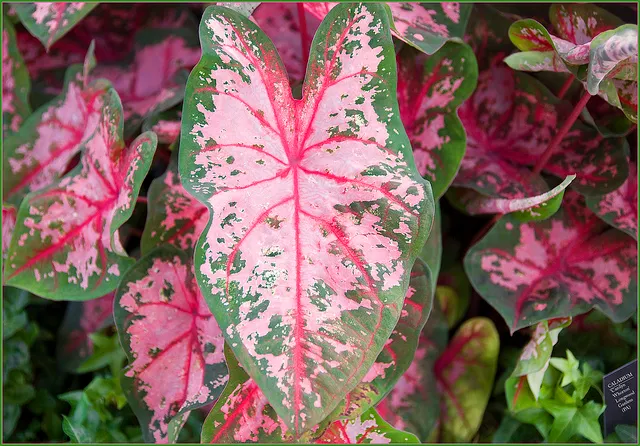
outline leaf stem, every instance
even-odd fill
[[[564,97],[572,85],[574,79],[572,75],[569,75],[568,79],[565,82],[562,86],[557,95],[559,99],[565,98]]]
[[[308,64],[309,56],[310,44],[308,40],[308,34],[305,14],[304,3],[297,3],[298,16],[300,31],[303,60],[305,71]]]
[[[585,107],[591,96],[586,90],[583,95],[575,106],[573,110],[547,147],[545,151],[539,159],[533,170],[532,175],[536,175],[540,173],[556,149],[578,118],[580,114]]]
[[[148,201],[147,197],[145,196],[138,196],[137,201],[137,203],[145,203],[145,205]]]

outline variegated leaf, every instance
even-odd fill
[[[416,172],[408,140],[400,122],[395,89],[395,60],[387,16],[381,4],[339,5],[326,16],[314,39],[302,100],[293,99],[284,67],[272,43],[252,22],[225,7],[208,7],[201,23],[202,59],[191,74],[186,90],[180,155],[180,172],[184,187],[211,210],[210,222],[196,249],[196,271],[202,291],[235,354],[284,421],[298,435],[325,418],[362,379],[387,341],[398,319],[409,280],[410,269],[427,236],[434,211],[430,187]],[[238,129],[238,119],[246,124]]]
[[[484,238],[470,249],[465,258],[465,268],[475,289],[502,315],[512,331],[552,318],[578,315],[595,307],[615,321],[622,321],[637,310],[637,256],[634,239],[616,230],[606,230],[606,224],[585,207],[584,198],[569,190],[565,195],[563,206],[553,217],[542,222],[522,223],[511,217],[503,217]]]
[[[534,175],[530,169],[544,152],[569,112],[569,104],[556,99],[550,91],[538,81],[526,74],[512,71],[496,59],[490,68],[480,73],[478,86],[472,97],[460,107],[460,116],[467,134],[467,152],[461,163],[460,171],[454,181],[454,185],[473,189],[480,193],[491,197],[513,199],[533,196],[546,192],[548,187],[540,175]],[[561,178],[576,174],[572,187],[585,194],[593,195],[614,190],[620,186],[627,176],[626,150],[624,138],[604,138],[595,131],[577,122],[563,139],[545,166],[543,171]]]
[[[155,247],[164,244],[170,244],[184,250],[192,252],[199,238],[209,219],[208,209],[188,193],[182,185],[178,170],[176,149],[172,154],[172,158],[165,174],[155,179],[151,184],[148,191],[147,219],[141,241],[141,253],[146,253]]]
[[[164,144],[171,145],[179,140],[181,128],[181,111],[174,107],[174,108],[151,116],[144,121],[142,125],[142,131],[148,131],[150,130],[157,134],[159,144]]]
[[[434,277],[428,265],[418,258],[413,266],[409,288],[404,303],[400,318],[390,337],[385,344],[382,351],[359,385],[346,396],[344,409],[340,412],[339,417],[348,420],[361,415],[375,405],[387,395],[410,366],[417,348],[420,334],[431,312],[436,277]]]
[[[630,24],[621,26],[615,29],[601,33],[590,42],[589,65],[587,71],[587,89],[592,96],[600,91],[600,83],[606,78],[616,77],[628,80],[637,80],[638,74],[638,27]]]
[[[187,29],[147,29],[139,32],[136,36],[136,46],[130,63],[103,65],[97,67],[93,74],[93,78],[104,78],[110,80],[122,99],[126,124],[125,134],[131,134],[148,117],[177,105],[182,100],[187,73],[195,64],[200,56],[200,51],[197,47],[197,41],[193,32]]]
[[[93,352],[93,343],[89,335],[97,332],[105,327],[113,324],[113,311],[114,293],[112,292],[102,297],[84,302],[73,302],[69,303],[57,336],[57,343],[56,354],[59,367],[66,371],[75,372],[78,368]]]
[[[87,85],[83,72],[83,65],[74,65],[67,72],[64,91],[61,95],[36,110],[23,124],[19,131],[3,141],[3,200],[17,205],[28,192],[40,190],[51,185],[67,172],[70,163],[82,148],[94,135],[110,95],[109,84],[103,81],[97,81]]]
[[[218,398],[228,380],[228,374],[223,352],[224,340],[220,329],[201,294],[195,280],[191,257],[173,247],[165,246],[154,250],[139,260],[123,277],[116,296],[115,318],[121,342],[129,358],[129,365],[122,374],[121,382],[128,400],[141,424],[145,441],[157,443],[175,442],[182,426],[191,410],[210,404]]]
[[[481,194],[471,189],[454,188],[449,191],[448,198],[454,202],[457,208],[462,209],[471,215],[488,214],[512,214],[521,221],[544,220],[554,214],[560,207],[565,190],[571,183],[575,179],[576,175],[570,175],[556,187],[542,194],[531,197],[511,199],[497,198],[492,198]]]
[[[2,119],[3,125],[2,130],[3,142],[9,134],[17,132],[23,122],[31,113],[31,109],[29,104],[30,82],[29,74],[26,67],[22,56],[17,46],[16,33],[14,28],[10,21],[3,17],[2,46]]]
[[[4,272],[5,283],[21,288],[50,299],[87,300],[104,295],[115,289],[121,275],[133,262],[126,254],[119,241],[118,228],[131,216],[141,184],[148,171],[157,143],[153,132],[140,135],[127,149],[122,140],[122,107],[115,91],[110,89],[101,97],[100,114],[96,117],[95,130],[83,143],[84,151],[80,164],[67,175],[50,186],[27,195],[20,206]]]
[[[475,88],[478,75],[475,57],[470,47],[464,44],[451,42],[446,44],[432,56],[418,55],[408,47],[402,50],[398,56],[398,99],[402,121],[407,131],[413,150],[414,156],[419,172],[431,182],[435,199],[443,195],[455,176],[465,152],[466,138],[464,129],[457,115],[457,109],[471,94]]]
[[[21,21],[33,36],[37,37],[47,49],[65,34],[89,13],[92,9],[96,7],[98,3],[68,2],[54,2],[50,3],[45,2],[41,3],[21,3],[12,5]]]
[[[320,444],[383,444],[420,443],[419,439],[413,434],[396,429],[382,418],[374,409],[369,409],[368,411],[351,420],[340,420],[333,422],[316,442]]]
[[[2,249],[3,267],[6,260],[6,257],[14,230],[16,221],[16,217],[17,211],[15,207],[9,204],[2,203]]]
[[[600,196],[587,197],[586,200],[587,205],[592,211],[606,222],[630,235],[637,240],[638,236],[638,207],[637,209],[638,197],[637,193],[638,185],[638,175],[636,163],[631,162],[629,168],[629,174],[627,179],[619,188],[608,194]]]

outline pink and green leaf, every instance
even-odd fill
[[[196,249],[196,274],[204,294],[234,353],[290,429],[298,435],[324,419],[363,378],[383,348],[400,315],[409,280],[410,269],[427,236],[433,215],[431,189],[415,169],[408,140],[399,118],[395,87],[395,60],[387,16],[381,4],[339,5],[326,16],[314,39],[302,100],[293,99],[285,70],[274,46],[257,26],[239,14],[222,7],[208,7],[201,23],[202,58],[187,82],[180,149],[180,172],[184,188],[210,209],[210,221]],[[230,114],[247,124],[240,129],[228,120]]]
[[[374,409],[370,409],[356,418],[349,420],[339,420],[333,422],[316,442],[320,444],[383,444],[420,443],[419,439],[413,434],[396,429],[382,418]]]
[[[38,38],[47,49],[48,49],[89,13],[92,9],[96,7],[98,3],[66,2],[58,2],[44,3],[26,3],[14,4],[13,6],[22,23],[32,35]]]
[[[145,29],[136,34],[136,44],[130,63],[104,65],[97,67],[93,74],[93,78],[104,78],[110,81],[120,96],[123,104],[127,135],[137,129],[144,119],[175,106],[182,101],[187,72],[193,67],[200,57],[200,51],[197,47],[197,41],[194,34],[189,29]]]
[[[595,5],[594,4],[551,4],[549,12],[549,18],[559,37],[567,41],[580,45],[587,44],[602,32],[607,31],[622,25],[621,19],[609,12]]]
[[[6,260],[6,258],[14,230],[16,221],[17,210],[13,205],[2,203],[2,249],[3,267]]]
[[[128,400],[142,426],[144,439],[148,442],[161,443],[174,442],[190,411],[214,402],[220,395],[229,378],[223,352],[224,340],[220,329],[202,296],[195,280],[192,261],[188,255],[173,247],[165,246],[151,252],[139,260],[124,276],[116,294],[115,318],[121,342],[129,359],[129,365],[121,376],[122,385]]]
[[[122,141],[123,122],[121,104],[114,90],[109,88],[101,101],[100,114],[95,120],[95,131],[86,138],[80,163],[67,175],[50,186],[27,195],[20,206],[4,272],[5,283],[50,299],[87,300],[102,296],[115,289],[122,274],[133,262],[121,245],[117,230],[132,214],[142,182],[149,169],[157,145],[154,133],[143,133],[127,148]]]
[[[89,335],[97,332],[106,327],[113,324],[113,311],[114,293],[112,292],[102,297],[84,302],[69,302],[62,324],[58,333],[57,344],[57,360],[60,367],[64,370],[73,372],[93,353],[93,343]]]
[[[627,179],[619,188],[608,194],[601,196],[592,196],[586,198],[586,204],[592,211],[610,225],[630,235],[637,240],[638,236],[638,211],[637,207],[638,199],[637,193],[638,185],[637,165],[631,161],[629,168],[629,175]]]
[[[147,198],[147,219],[141,241],[141,253],[146,253],[155,247],[164,244],[169,244],[191,252],[195,247],[199,238],[209,219],[209,213],[206,207],[198,201],[185,190],[180,180],[176,153],[174,152],[170,163],[165,174],[155,179],[149,187]]]
[[[37,110],[25,121],[18,132],[3,140],[3,200],[17,205],[27,193],[48,187],[60,178],[67,171],[70,163],[88,141],[92,138],[101,119],[102,109],[109,97],[109,84],[103,81],[97,81],[87,85],[83,72],[83,65],[74,65],[67,71],[65,88],[62,94]]]
[[[480,73],[478,86],[472,97],[460,107],[460,116],[467,134],[466,154],[462,161],[459,173],[454,181],[453,185],[473,189],[480,193],[494,198],[519,199],[544,193],[549,189],[541,176],[533,174],[530,168],[535,165],[570,111],[569,104],[559,100],[539,81],[523,73],[515,72],[501,64],[498,57],[490,68]],[[543,172],[562,178],[576,174],[572,187],[584,194],[594,195],[612,191],[619,187],[627,176],[626,149],[623,138],[604,138],[594,130],[577,122],[562,141],[545,166]]]
[[[578,315],[595,307],[614,321],[621,321],[629,317],[637,309],[637,256],[634,239],[617,230],[606,230],[607,225],[587,209],[583,198],[570,190],[565,195],[563,206],[553,217],[541,222],[522,223],[511,217],[503,217],[486,236],[469,250],[465,258],[465,269],[475,289],[502,315],[512,332],[548,319]]]
[[[160,113],[154,114],[146,119],[145,120],[142,125],[142,131],[153,131],[157,135],[159,143],[170,145],[178,141],[180,136],[181,126],[181,111],[174,107],[174,108]]]
[[[603,32],[593,39],[590,43],[589,63],[587,71],[587,89],[592,96],[600,91],[600,83],[606,78],[615,77],[619,79],[638,81],[638,27],[630,24],[621,26],[613,30]]]
[[[442,196],[454,178],[464,155],[466,139],[464,129],[457,115],[457,109],[472,93],[476,85],[478,74],[474,55],[470,47],[461,43],[449,42],[432,56],[420,55],[408,47],[402,50],[398,56],[398,100],[402,120],[412,145],[415,162],[422,176],[431,182],[435,199]]]
[[[31,108],[29,104],[29,96],[31,84],[28,71],[17,45],[16,34],[15,30],[10,21],[3,17],[2,45],[2,118],[3,126],[2,130],[3,142],[9,134],[17,132],[23,122],[31,113]]]
[[[512,214],[519,220],[524,222],[529,221],[535,221],[547,219],[555,213],[560,208],[565,190],[571,183],[575,179],[576,175],[570,175],[556,187],[542,194],[531,197],[510,199],[488,197],[481,194],[472,189],[453,188],[449,191],[448,198],[456,203],[456,207],[462,209],[470,215],[493,214]]]

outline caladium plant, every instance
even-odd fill
[[[512,332],[547,319],[581,314],[595,307],[615,321],[625,321],[637,308],[637,256],[635,240],[622,232],[610,228],[587,208],[583,197],[572,191],[566,194],[562,208],[550,219],[539,222],[521,223],[512,217],[505,217],[478,243],[469,250],[465,258],[465,268],[474,287],[504,318]]]
[[[180,155],[180,172],[185,189],[209,207],[211,218],[195,252],[195,268],[201,289],[236,356],[290,429],[298,435],[324,419],[339,404],[341,396],[353,389],[370,368],[399,317],[412,263],[426,238],[434,212],[430,187],[417,173],[399,116],[395,94],[395,60],[387,16],[382,5],[337,5],[323,20],[314,38],[301,101],[292,97],[289,81],[276,49],[257,26],[237,12],[221,7],[208,7],[201,23],[202,58],[190,76],[186,87]],[[241,131],[222,116],[231,115],[248,123]]]
[[[117,292],[115,311],[115,318],[121,342],[130,359],[130,364],[123,374],[122,383],[130,403],[141,423],[145,441],[159,443],[174,442],[190,411],[214,402],[220,394],[228,380],[228,376],[223,351],[224,342],[220,328],[211,314],[195,282],[192,260],[180,250],[172,247],[160,247],[145,256],[125,274]]]
[[[8,135],[17,131],[24,120],[30,115],[31,111],[28,99],[30,88],[30,81],[27,69],[22,56],[17,45],[15,29],[9,20],[3,17],[2,44],[2,117],[3,125],[2,130],[3,140]]]

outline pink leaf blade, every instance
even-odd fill
[[[590,42],[589,63],[587,71],[587,89],[592,96],[600,91],[600,84],[605,77],[622,76],[629,80],[637,80],[638,72],[638,30],[636,25],[624,25],[612,30],[603,32]]]
[[[29,31],[33,35],[38,38],[47,49],[50,47],[96,7],[97,3],[69,2],[60,2],[46,3],[42,3],[18,4],[14,6],[15,10],[21,21]]]
[[[17,132],[23,122],[31,113],[31,108],[29,102],[29,97],[31,86],[30,77],[23,58],[17,44],[16,32],[13,26],[9,20],[3,17],[2,46],[2,116],[3,126],[2,130],[3,140],[10,134]]]
[[[284,67],[273,46],[252,22],[222,7],[209,7],[200,26],[204,55],[187,83],[180,167],[184,187],[212,210],[209,226],[196,253],[198,279],[204,293],[234,352],[290,429],[300,434],[326,417],[340,403],[340,397],[355,387],[371,366],[398,319],[409,278],[409,269],[428,233],[433,209],[430,188],[415,171],[408,142],[399,120],[395,96],[395,63],[386,14],[378,4],[334,7],[316,33],[301,101],[292,98]],[[247,123],[240,133],[224,124],[220,114],[235,116]],[[329,259],[323,266],[313,259],[320,252]],[[270,296],[279,295],[277,306]]]
[[[49,187],[26,195],[19,209],[16,226],[9,250],[4,277],[6,282],[50,299],[86,300],[101,296],[115,289],[121,275],[132,263],[120,243],[117,230],[131,216],[141,184],[149,169],[157,143],[154,133],[142,134],[126,148],[122,140],[122,109],[115,90],[107,90],[96,129],[84,145],[84,152],[79,165],[66,176]]]
[[[570,190],[565,195],[563,206],[552,218],[538,222],[522,223],[506,216],[477,244],[470,249],[465,258],[465,268],[475,289],[500,313],[513,331],[551,318],[575,316],[595,307],[615,321],[625,320],[636,308],[637,277],[637,256],[632,238],[616,230],[604,231],[605,224],[586,208],[583,198]]]
[[[391,443],[395,444],[410,443],[420,443],[419,439],[413,434],[399,430],[395,428],[381,417],[376,410],[372,408],[355,418],[343,421],[339,420],[333,422],[316,442],[320,444],[384,444]]]
[[[165,246],[150,252],[125,274],[116,295],[115,316],[119,336],[129,359],[129,365],[125,370],[122,378],[127,397],[142,426],[145,440],[158,443],[175,442],[177,435],[190,410],[210,404],[218,398],[229,378],[223,354],[223,336],[199,290],[194,277],[192,263],[188,256],[176,248]]]

